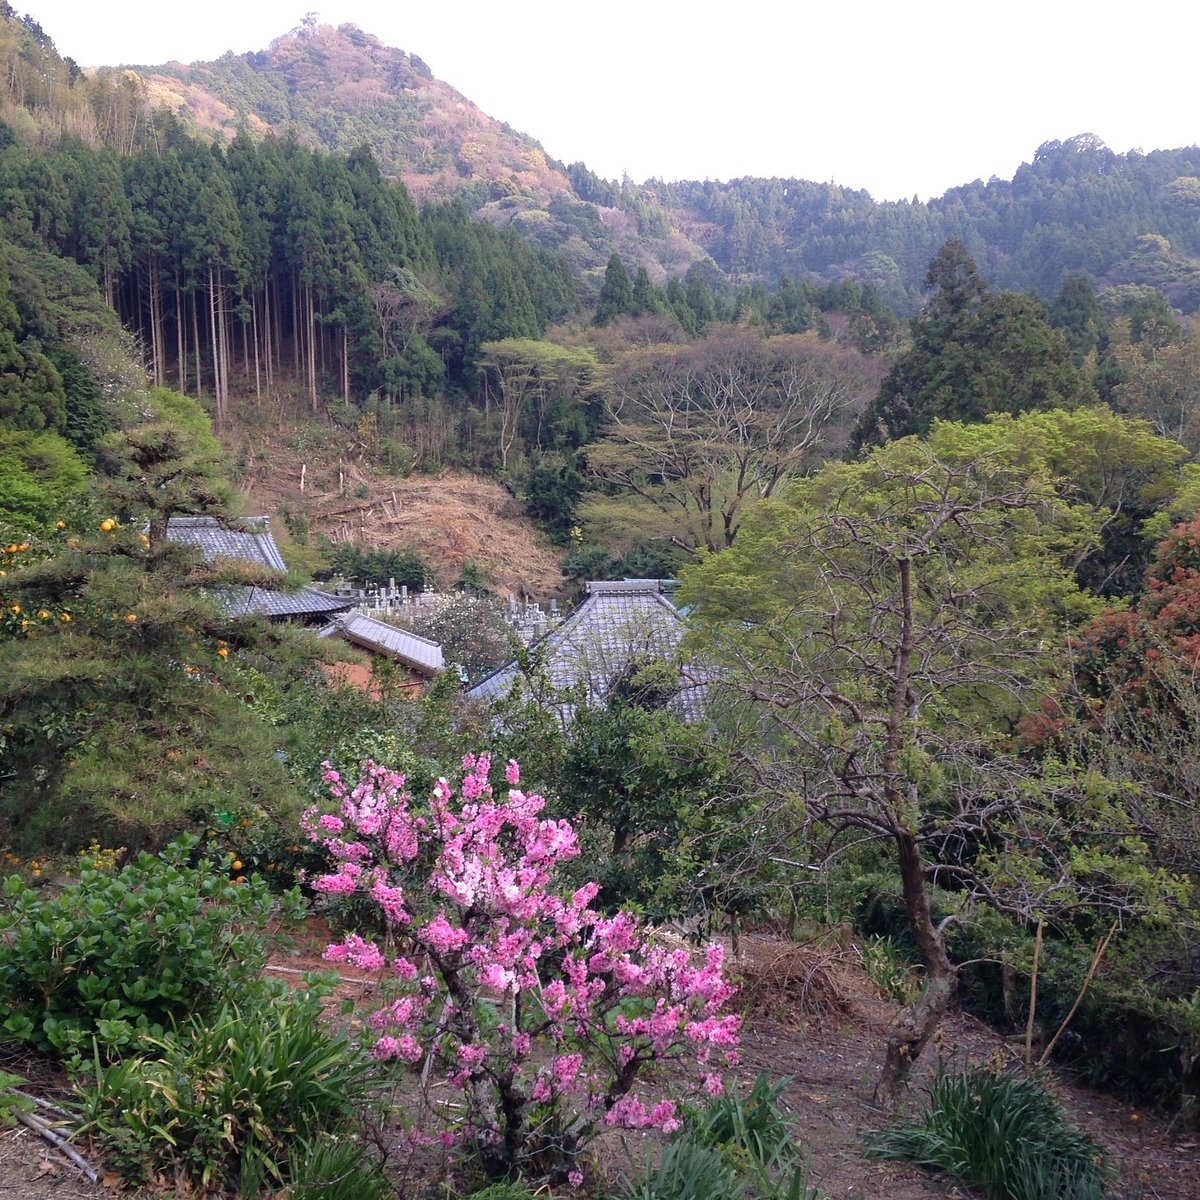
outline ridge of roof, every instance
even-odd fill
[[[258,528],[240,529],[212,515],[178,514],[168,518],[166,535],[169,540],[199,549],[207,562],[217,558],[229,558],[262,565],[281,573],[287,572],[286,564],[269,528],[269,518],[264,515],[239,519],[236,523]],[[229,585],[215,590],[221,597],[231,615],[263,614],[269,617],[303,616],[342,612],[351,607],[352,603],[309,586],[286,592],[269,587]]]
[[[327,626],[320,631],[318,636],[328,637],[339,631],[348,639],[369,649],[382,650],[411,665],[432,672],[444,669],[444,656],[441,644],[404,628],[387,623],[352,609],[340,614]]]

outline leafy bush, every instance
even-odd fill
[[[169,1033],[142,1041],[154,1052],[98,1068],[83,1092],[89,1125],[107,1158],[129,1183],[143,1183],[162,1173],[204,1192],[231,1189],[248,1198],[290,1183],[290,1170],[370,1173],[363,1156],[321,1145],[320,1136],[345,1127],[371,1086],[372,1065],[344,1035],[330,1035],[320,1023],[321,1003],[317,992],[290,994],[262,985],[239,1002],[225,1002],[214,1016],[193,1017]],[[343,1179],[341,1194],[348,1197],[367,1193],[353,1192]]]
[[[32,1099],[15,1090],[17,1086],[26,1082],[24,1078],[6,1071],[0,1070],[0,1128],[17,1124],[22,1114],[33,1111],[37,1106]]]
[[[700,1145],[688,1138],[683,1138],[667,1145],[657,1166],[648,1166],[641,1178],[628,1186],[622,1194],[622,1200],[693,1200],[697,1197],[704,1197],[708,1200],[745,1200],[747,1193],[738,1171],[717,1149]]]
[[[397,586],[406,585],[412,588],[423,588],[432,577],[431,570],[417,550],[407,547],[396,549],[368,549],[354,543],[342,543],[332,552],[332,569],[363,586],[386,586],[393,578]]]
[[[928,1109],[921,1123],[872,1134],[868,1139],[869,1152],[884,1158],[902,1159],[954,1174],[983,1193],[985,1200],[1101,1200],[1112,1172],[1098,1146],[1068,1121],[1057,1101],[1038,1079],[1024,1074],[1005,1073],[986,1064],[953,1075],[941,1070],[931,1089]]]
[[[1054,1050],[1054,1061],[1067,1067],[1083,1083],[1117,1093],[1131,1102],[1165,1105],[1180,1109],[1194,1126],[1195,1100],[1200,1093],[1200,1022],[1200,960],[1185,950],[1186,921],[1173,925],[1131,922],[1115,941]],[[1029,932],[997,914],[953,932],[952,948],[956,958],[970,962],[962,971],[961,999],[964,1009],[991,1023],[1023,1031],[1028,1015],[1033,938]],[[1037,995],[1037,1025],[1049,1035],[1066,1019],[1079,995],[1099,933],[1071,933],[1046,937],[1040,960]],[[1015,968],[1015,985],[1006,993],[998,948]]]
[[[882,996],[902,1004],[909,1004],[919,991],[919,983],[910,964],[906,961],[902,947],[891,936],[866,939],[862,948],[862,961],[868,979]]]
[[[687,1123],[688,1135],[700,1145],[737,1150],[758,1166],[770,1168],[790,1159],[794,1152],[793,1134],[780,1107],[780,1098],[788,1083],[786,1078],[771,1081],[767,1075],[759,1074],[748,1096],[743,1097],[737,1089],[727,1088],[719,1095],[711,1098],[704,1108],[690,1118]]]
[[[161,1036],[174,1020],[209,1009],[245,991],[257,978],[266,959],[261,934],[274,911],[274,903],[261,883],[236,886],[211,863],[187,864],[197,838],[180,839],[159,856],[143,854],[114,874],[93,868],[86,858],[78,881],[52,896],[12,875],[3,884],[4,907],[0,914],[0,1030],[5,1036],[57,1054],[89,1053],[95,1036],[105,1057],[120,1055],[143,1036]]]
[[[467,1142],[493,1179],[524,1170],[581,1183],[580,1152],[601,1125],[674,1131],[679,1125],[672,1099],[648,1103],[635,1086],[644,1065],[678,1058],[705,1065],[705,1086],[721,1089],[720,1068],[734,1057],[741,1018],[723,1011],[735,990],[723,976],[721,946],[711,945],[700,963],[687,950],[654,945],[627,913],[606,918],[590,906],[598,889],[594,882],[559,895],[558,867],[580,851],[570,823],[542,819],[543,798],[519,790],[519,768],[507,764],[508,796],[495,799],[489,782],[490,756],[465,757],[461,804],[454,804],[449,784],[439,779],[426,812],[412,812],[402,777],[371,763],[352,789],[330,768],[327,775],[341,814],[310,812],[304,818],[309,837],[328,848],[339,867],[312,885],[331,897],[363,896],[375,904],[386,922],[388,954],[356,933],[329,947],[325,957],[366,970],[386,970],[396,990],[371,1018],[374,1057],[436,1066],[462,1100],[451,1105],[430,1092],[420,1117],[428,1141]]]

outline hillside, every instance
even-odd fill
[[[548,158],[538,142],[485,113],[450,86],[437,79],[417,55],[383,45],[377,38],[349,23],[335,28],[309,18],[298,28],[274,40],[265,51],[240,56],[228,53],[214,62],[136,67],[152,103],[167,106],[194,129],[228,140],[244,125],[254,134],[293,132],[305,145],[348,153],[367,143],[386,175],[402,180],[417,202],[461,198],[477,215],[497,225],[511,224],[539,245],[564,252],[581,273],[601,268],[615,249],[632,262],[649,265],[660,280],[705,257],[705,250],[670,228],[661,210],[639,217],[637,204],[626,204],[619,190],[603,184],[578,164],[572,170]]]
[[[671,210],[682,225],[733,279],[777,278],[781,274],[872,279],[890,304],[909,312],[920,304],[920,282],[931,256],[951,236],[963,240],[993,286],[1053,297],[1067,272],[1085,272],[1100,289],[1134,283],[1159,289],[1183,312],[1196,311],[1200,300],[1200,147],[1116,154],[1094,135],[1044,143],[1011,179],[969,182],[925,203],[876,203],[868,193],[794,178],[645,184],[647,197]]]
[[[733,284],[812,276],[819,280],[870,279],[899,311],[919,308],[924,267],[947,238],[958,237],[967,245],[994,286],[1053,296],[1067,272],[1086,272],[1100,288],[1132,283],[1160,289],[1185,313],[1200,307],[1200,148],[1116,154],[1090,134],[1040,145],[1011,180],[972,181],[927,202],[875,202],[867,192],[797,178],[610,184],[579,163],[567,167],[548,158],[537,142],[485,113],[433,75],[419,56],[389,47],[351,24],[333,28],[310,19],[260,52],[186,66],[178,62],[139,68],[152,101],[166,104],[194,127],[228,139],[243,124],[256,133],[293,131],[306,144],[345,151],[367,142],[386,173],[402,179],[418,201],[459,196],[475,214],[496,224],[509,224],[541,247],[563,251],[577,271],[594,279],[613,249],[660,281],[711,257]]]
[[[367,462],[355,439],[327,425],[308,423],[301,417],[273,424],[246,399],[238,407],[239,416],[221,438],[231,462],[237,463],[244,511],[271,515],[274,528],[305,528],[308,537],[327,536],[334,544],[350,542],[372,549],[415,549],[434,571],[435,585],[448,590],[468,560],[480,568],[500,597],[512,594],[542,599],[563,593],[564,583],[558,555],[538,537],[522,506],[499,483],[464,471],[396,477]]]

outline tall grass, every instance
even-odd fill
[[[657,1164],[648,1165],[621,1195],[624,1200],[820,1200],[821,1193],[810,1184],[808,1164],[802,1159],[780,1101],[788,1080],[771,1081],[761,1074],[745,1097],[737,1089],[729,1089],[710,1100],[704,1108],[690,1115],[684,1133],[666,1148]]]
[[[144,1040],[149,1053],[104,1067],[98,1060],[94,1079],[83,1089],[90,1128],[109,1161],[129,1183],[141,1184],[161,1176],[178,1179],[199,1193],[233,1191],[250,1198],[290,1183],[289,1172],[298,1165],[310,1177],[318,1166],[336,1175],[369,1173],[369,1165],[352,1151],[337,1150],[327,1137],[346,1131],[374,1082],[374,1066],[344,1034],[331,1034],[322,1026],[320,997],[312,993],[290,994],[265,986],[239,1003],[226,1002],[212,1017],[193,1018],[162,1037]],[[348,1189],[330,1187],[324,1195],[349,1196]]]
[[[981,1191],[985,1200],[1103,1200],[1113,1173],[1098,1145],[1069,1121],[1055,1098],[1036,1077],[998,1070],[984,1064],[953,1075],[941,1069],[931,1089],[928,1107],[921,1122],[870,1135],[867,1149],[878,1157],[906,1160],[952,1174]]]

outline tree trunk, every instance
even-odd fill
[[[220,356],[217,290],[213,270],[210,264],[208,272],[210,335],[213,363],[214,409],[214,428],[219,431],[223,428],[225,415]]]
[[[196,292],[194,288],[190,293],[191,301],[191,307],[193,342],[193,351],[195,355],[196,396],[199,397],[202,393],[203,386],[202,379],[202,344],[200,336],[198,306]]]
[[[177,351],[177,363],[179,382],[179,391],[186,395],[186,330],[185,326],[183,297],[178,270],[175,270],[175,316]]]
[[[260,339],[258,320],[258,311],[259,305],[257,297],[251,294],[251,329],[250,334],[253,347],[253,354],[255,381],[255,389],[256,397],[261,397]]]
[[[293,369],[296,380],[301,379],[301,361],[302,339],[301,334],[302,326],[300,312],[300,287],[297,273],[293,269],[291,305],[292,313]]]
[[[888,1039],[885,1062],[875,1092],[876,1100],[894,1100],[906,1081],[909,1071],[937,1029],[943,1017],[953,1006],[957,997],[958,968],[950,960],[945,949],[943,931],[935,925],[930,908],[926,865],[915,838],[907,834],[898,834],[896,839],[906,912],[910,928],[920,952],[925,970],[925,984],[920,996],[897,1017]]]
[[[311,410],[314,414],[319,411],[317,385],[317,356],[315,310],[315,304],[311,284],[306,284],[304,290],[307,355],[307,378]]]
[[[892,702],[887,721],[883,759],[885,804],[892,817],[907,920],[925,969],[925,985],[920,996],[899,1015],[889,1036],[884,1067],[875,1090],[875,1098],[894,1099],[905,1082],[910,1069],[956,999],[958,971],[946,954],[943,931],[935,924],[930,907],[927,867],[914,831],[909,830],[907,811],[913,807],[901,764],[908,723],[918,718],[917,702],[911,687],[911,662],[914,646],[914,634],[912,560],[902,557],[896,560],[899,575],[901,623],[892,674]]]
[[[348,406],[350,399],[348,332],[345,326],[343,326],[341,344],[342,380],[343,400]]]
[[[162,387],[165,383],[165,345],[163,315],[161,270],[157,254],[151,251],[149,262],[148,289],[149,297],[152,361],[152,369],[155,386]]]

